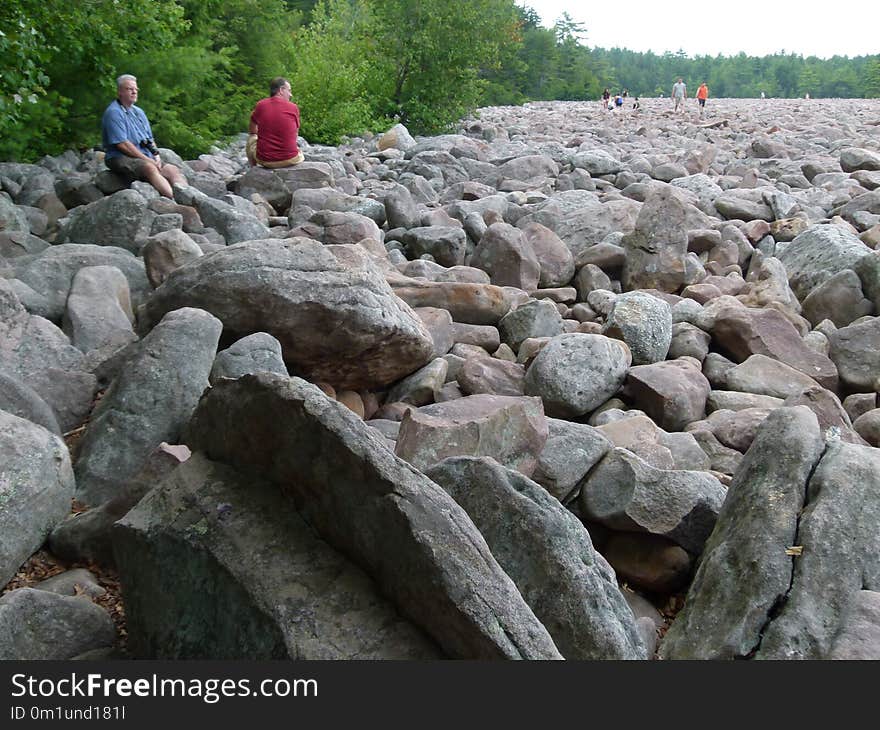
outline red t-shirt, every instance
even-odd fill
[[[251,116],[251,121],[258,126],[257,156],[264,161],[277,161],[290,159],[298,155],[297,137],[300,121],[300,114],[297,105],[278,96],[272,96],[261,100],[257,103]]]

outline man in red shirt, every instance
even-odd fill
[[[249,135],[246,147],[246,153],[251,166],[257,165],[268,168],[288,167],[302,162],[304,158],[297,145],[297,137],[300,124],[300,114],[297,105],[291,102],[291,86],[289,81],[282,77],[275,77],[270,83],[270,96],[257,102],[250,118]]]

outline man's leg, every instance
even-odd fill
[[[183,186],[187,186],[188,182],[180,170],[175,165],[169,164],[163,164],[160,172],[163,178],[167,180],[172,187],[175,184],[179,184]]]
[[[154,163],[145,163],[142,167],[142,173],[145,179],[163,196],[173,199],[173,191],[170,183],[163,175],[159,168]]]

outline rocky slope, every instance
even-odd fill
[[[414,139],[403,126],[333,148],[302,143],[307,162],[287,170],[247,169],[242,142],[186,162],[164,149],[189,180],[169,201],[141,182],[126,188],[93,151],[0,168],[0,585],[41,545],[67,560],[115,564],[122,584],[132,656],[173,658],[880,658],[880,316],[880,101],[710,100],[705,120],[692,108],[674,116],[665,99],[643,99],[639,110],[560,102],[483,109],[454,134]],[[88,598],[87,578],[73,576],[0,596],[0,658],[94,658],[113,642],[113,621]],[[683,597],[684,606],[667,630],[659,610]],[[74,455],[61,438],[84,432]],[[68,517],[71,497],[90,507]]]

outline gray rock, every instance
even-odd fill
[[[588,533],[577,519],[538,485],[517,472],[506,469],[490,458],[457,457],[442,461],[427,472],[428,477],[439,484],[463,507],[486,540],[492,552],[551,635],[566,659],[644,659],[646,654],[631,611],[617,586],[614,571],[594,549]]]
[[[227,348],[217,353],[209,377],[209,384],[214,385],[219,378],[237,378],[249,373],[270,372],[282,375],[288,374],[283,360],[281,346],[277,339],[264,332],[258,332],[240,339]]]
[[[566,286],[571,280],[575,273],[574,261],[571,251],[559,237],[553,231],[537,222],[530,222],[522,230],[526,239],[533,249],[540,264],[539,286],[545,288]]]
[[[389,391],[387,397],[387,402],[393,402],[410,403],[418,407],[429,404],[435,401],[436,395],[446,381],[448,363],[442,357],[438,357],[394,385]]]
[[[855,272],[849,269],[843,269],[813,288],[803,301],[802,314],[814,326],[827,319],[831,320],[837,327],[845,327],[860,317],[874,314],[874,305],[864,295],[859,277]]]
[[[661,361],[666,358],[672,339],[672,321],[671,310],[668,304],[662,300],[643,292],[626,292],[616,297],[602,330],[604,335],[623,340],[630,347],[633,365],[641,365]]]
[[[880,451],[872,447],[833,442],[828,446],[809,482],[805,507],[801,515],[794,544],[803,548],[802,554],[795,558],[791,585],[781,610],[766,629],[757,657],[769,659],[823,659],[829,657],[835,635],[842,626],[843,615],[862,590],[876,591],[880,586],[880,570],[877,560],[880,538],[877,528],[880,517]]]
[[[99,597],[106,594],[106,589],[100,586],[96,578],[90,571],[80,568],[68,570],[41,581],[33,586],[37,590],[48,591],[59,595],[74,596],[80,594],[93,598]]]
[[[699,554],[713,529],[727,491],[716,478],[706,472],[656,469],[626,449],[615,448],[590,472],[582,483],[579,504],[584,515],[613,529],[636,532],[643,532],[667,537],[691,553]]]
[[[854,268],[858,260],[872,252],[857,237],[839,226],[827,225],[815,225],[799,235],[777,256],[782,262],[788,274],[790,286],[801,301],[815,288],[842,270]]]
[[[69,454],[64,443],[59,437],[40,426],[10,413],[0,410],[0,492],[0,584],[5,585],[25,561],[41,546],[51,530],[68,514],[74,487],[74,479]]]
[[[428,637],[398,615],[369,577],[315,535],[277,486],[253,476],[245,476],[198,454],[168,476],[113,529],[113,541],[126,602],[129,651],[142,658],[209,659],[438,659],[442,655]]]
[[[561,502],[567,502],[575,497],[578,484],[583,478],[614,445],[600,430],[588,425],[548,417],[548,438],[538,457],[533,479]]]
[[[851,147],[842,150],[840,154],[840,167],[846,172],[854,172],[858,170],[875,171],[880,170],[880,155],[875,151],[862,148]]]
[[[840,626],[828,653],[828,659],[857,660],[872,660],[880,659],[880,592],[863,590],[856,593],[840,620]]]
[[[284,215],[291,205],[291,191],[287,186],[283,178],[273,170],[260,167],[251,167],[239,178],[235,182],[233,189],[236,194],[247,199],[252,193],[257,193],[270,204],[278,215]]]
[[[316,388],[298,379],[259,374],[219,383],[204,396],[190,424],[189,444],[212,458],[288,486],[298,509],[323,538],[367,570],[403,613],[425,629],[450,656],[476,658],[510,657],[560,658],[557,648],[499,565],[464,511],[435,484],[387,451],[381,436],[341,405],[329,400]]]
[[[143,261],[122,248],[80,244],[65,244],[52,246],[33,259],[15,265],[15,276],[47,299],[49,310],[45,316],[55,322],[61,321],[73,279],[79,269],[88,266],[115,266],[127,277],[132,306],[135,310],[151,292]]]
[[[88,413],[96,387],[96,377],[86,371],[87,367],[83,354],[71,345],[66,335],[51,322],[41,317],[30,315],[24,310],[5,278],[0,280],[0,366],[6,373],[27,383],[52,409],[62,432],[68,431],[81,423]]]
[[[880,368],[880,317],[870,317],[836,330],[829,337],[830,349],[829,356],[837,367],[841,382],[847,389],[864,392],[873,390]]]
[[[20,232],[26,234],[30,232],[30,227],[26,216],[23,210],[18,206],[14,204],[8,195],[4,192],[0,192],[0,231],[9,233]]]
[[[715,529],[707,542],[683,609],[676,618],[660,646],[659,654],[664,658],[724,658],[747,657],[759,648],[762,635],[779,602],[790,589],[794,559],[785,552],[796,544],[798,517],[805,500],[806,483],[824,448],[815,414],[802,407],[774,409],[769,415],[731,483]]]
[[[73,279],[61,328],[70,338],[71,344],[86,354],[99,349],[109,355],[137,339],[132,327],[133,316],[127,279],[118,268],[110,266],[97,266],[79,268]]]
[[[518,350],[524,340],[534,337],[553,337],[563,333],[563,324],[561,315],[553,302],[545,299],[531,300],[513,310],[499,320],[498,325],[501,340],[514,350]]]
[[[147,199],[133,190],[122,190],[110,196],[71,211],[68,224],[65,228],[64,242],[119,247],[137,255],[149,236],[155,215],[149,208]]]
[[[395,295],[412,308],[428,307],[446,309],[457,323],[481,325],[495,325],[510,309],[510,302],[506,291],[500,287],[486,283],[468,283],[444,281],[429,281],[404,277],[387,277]]]
[[[46,402],[20,378],[0,370],[0,410],[7,412],[41,426],[56,435],[61,437],[62,433],[54,413]]]
[[[239,242],[265,239],[268,235],[268,229],[256,216],[244,211],[239,210],[227,203],[205,194],[191,184],[188,188],[179,187],[175,188],[175,200],[180,204],[194,207],[198,212],[205,226],[213,228],[222,235],[227,245],[231,245]]]
[[[801,391],[805,388],[815,385],[815,381],[810,377],[788,365],[761,354],[756,354],[749,357],[743,362],[727,370],[724,384],[728,389],[747,393],[758,394],[784,399]]]
[[[623,383],[631,363],[631,353],[624,343],[596,334],[569,333],[553,337],[540,351],[527,370],[525,385],[527,395],[541,396],[548,416],[568,418],[586,415],[616,393]]]
[[[123,371],[107,391],[93,414],[79,447],[79,456],[76,464],[77,498],[94,507],[116,496],[125,482],[137,473],[152,450],[162,442],[176,443],[207,384],[222,326],[216,318],[201,310],[185,308],[170,313],[139,343]]]
[[[429,226],[427,227],[416,227],[406,231],[403,239],[411,256],[416,258],[429,253],[439,265],[449,267],[464,264],[467,245],[467,238],[464,229],[450,226]]]
[[[387,385],[427,363],[434,346],[430,335],[413,311],[395,296],[364,248],[357,246],[324,246],[308,239],[294,238],[281,240],[269,239],[235,245],[201,258],[173,272],[139,313],[139,322],[146,330],[170,310],[190,306],[207,310],[222,321],[226,337],[239,338],[259,331],[270,333],[281,343],[286,363],[299,374],[345,389]]]
[[[31,588],[22,588],[10,592],[0,597],[0,660],[66,660],[90,650],[112,645],[116,638],[116,629],[109,614],[86,597],[70,597]]]
[[[50,244],[41,238],[23,231],[2,231],[0,234],[0,256],[7,259],[37,254],[46,249]]]

